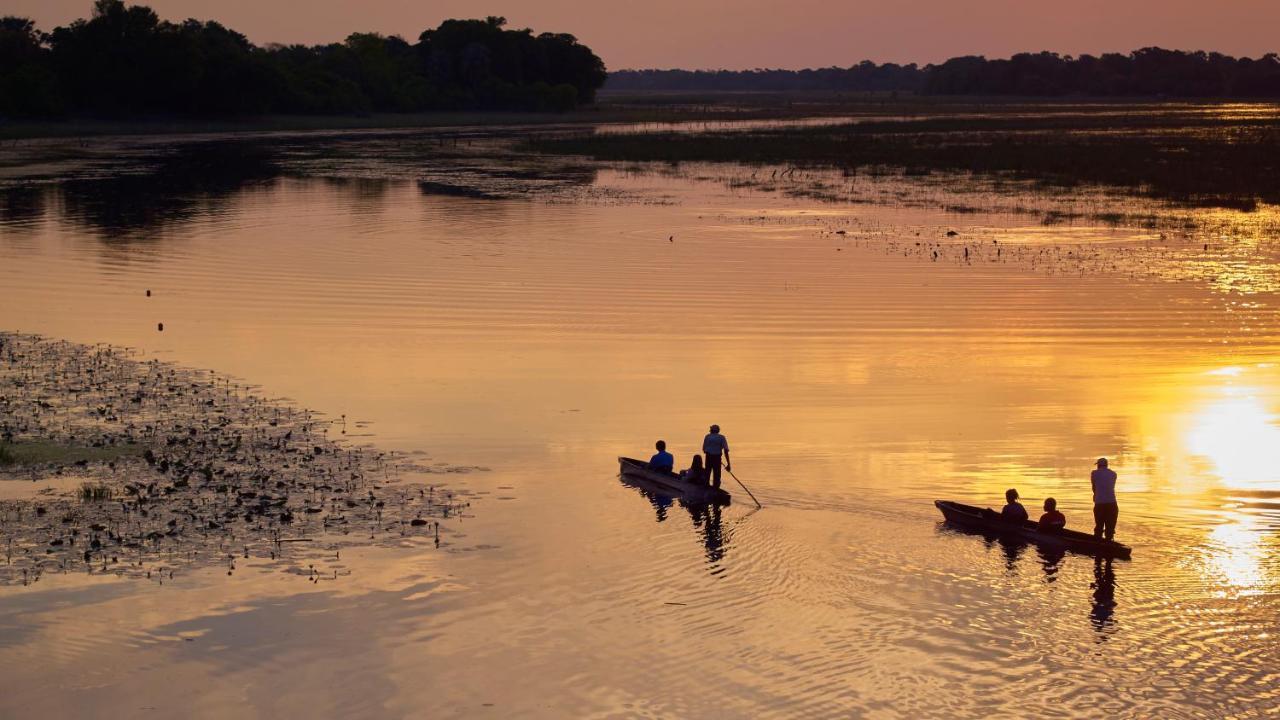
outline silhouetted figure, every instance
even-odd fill
[[[705,457],[705,470],[710,479],[713,486],[718,488],[721,484],[722,468],[722,460],[724,469],[731,469],[727,439],[721,434],[719,426],[712,424],[709,433],[704,437],[703,450]]]
[[[696,454],[692,457],[691,466],[680,473],[681,477],[688,482],[699,485],[705,485],[707,481],[706,473],[704,468],[702,456]]]
[[[1101,632],[1107,629],[1115,623],[1113,618],[1116,606],[1115,595],[1115,577],[1112,559],[1095,558],[1094,573],[1094,581],[1091,586],[1093,593],[1093,600],[1090,615],[1091,623],[1096,631]]]
[[[1115,472],[1108,467],[1108,459],[1101,458],[1096,461],[1097,468],[1091,472],[1091,482],[1093,494],[1095,523],[1094,534],[1095,538],[1104,538],[1110,542],[1113,538],[1115,533],[1118,516],[1118,507],[1115,491],[1117,476]]]
[[[1019,496],[1017,489],[1010,488],[1005,493],[1007,504],[1002,508],[1001,517],[1004,521],[1012,523],[1021,523],[1027,521],[1029,518],[1027,511],[1018,500]]]
[[[652,456],[647,466],[653,470],[672,472],[674,467],[674,456],[666,451],[666,444],[664,440],[658,440],[655,445],[658,452]]]
[[[1052,498],[1047,498],[1044,502],[1044,512],[1038,522],[1038,529],[1042,532],[1055,532],[1064,529],[1066,524],[1066,519],[1064,515],[1056,509],[1056,499]]]

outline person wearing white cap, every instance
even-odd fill
[[[1109,541],[1113,540],[1118,517],[1118,506],[1115,491],[1117,476],[1115,472],[1109,468],[1109,464],[1107,458],[1099,458],[1096,462],[1096,469],[1091,472],[1091,482],[1093,494],[1095,523],[1094,534],[1096,538],[1104,538]]]
[[[703,452],[705,456],[705,474],[711,479],[713,487],[720,487],[722,470],[721,464],[723,459],[724,470],[731,470],[729,455],[729,447],[726,439],[720,432],[719,425],[711,425],[709,434],[705,436],[703,444]]]

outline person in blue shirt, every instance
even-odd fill
[[[720,488],[722,471],[722,458],[725,470],[731,470],[729,455],[729,447],[726,438],[720,434],[720,429],[718,425],[710,425],[710,433],[705,436],[703,444],[703,452],[705,456],[705,467],[704,471],[711,480],[713,487]]]
[[[648,464],[649,469],[672,472],[675,464],[673,455],[666,451],[666,444],[664,440],[658,440],[655,446],[658,452],[652,456]]]

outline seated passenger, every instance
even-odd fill
[[[666,451],[666,444],[664,440],[658,440],[655,446],[658,452],[652,456],[648,464],[649,469],[668,472],[672,472],[674,467],[674,456]]]
[[[1028,520],[1028,514],[1026,510],[1018,501],[1019,495],[1016,489],[1011,488],[1005,492],[1007,503],[1003,508],[1001,512],[1001,517],[1004,521],[1014,523],[1021,523]]]
[[[699,485],[705,485],[707,481],[706,474],[704,470],[702,456],[700,455],[694,455],[690,467],[680,473],[681,478],[688,482]]]
[[[1064,515],[1056,509],[1056,500],[1053,498],[1047,498],[1044,502],[1044,513],[1039,520],[1039,528],[1041,531],[1054,532],[1063,529],[1066,523],[1066,519]]]

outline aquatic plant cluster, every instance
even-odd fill
[[[281,401],[265,399],[229,378],[154,360],[142,361],[128,349],[105,345],[90,346],[29,335],[0,332],[0,445],[18,449],[31,442],[67,449],[63,457],[36,463],[11,462],[0,468],[0,484],[58,480],[71,491],[46,488],[27,497],[0,502],[0,584],[31,583],[50,572],[106,573],[164,581],[187,567],[222,565],[234,573],[237,561],[265,560],[317,580],[316,557],[336,558],[345,546],[376,544],[441,545],[446,521],[464,518],[471,504],[466,493],[422,481],[426,476],[477,469],[416,463],[411,456],[383,452],[328,437],[346,425]],[[109,460],[71,460],[80,448],[112,449]]]

